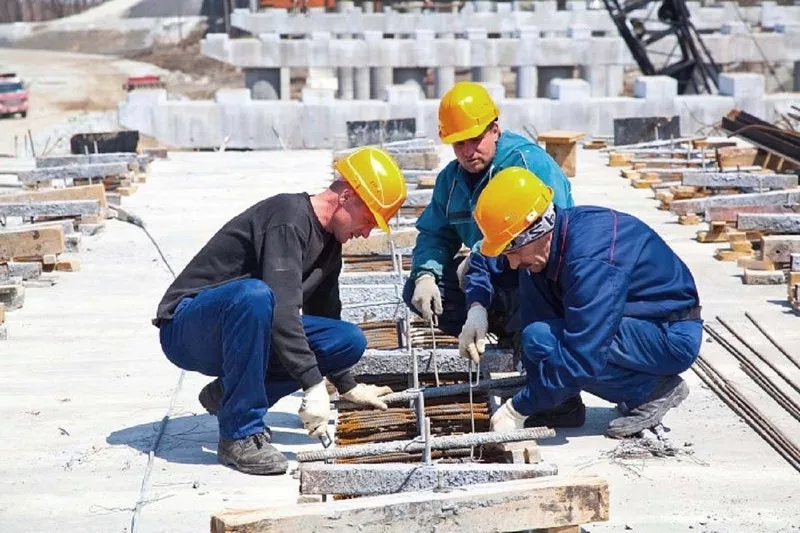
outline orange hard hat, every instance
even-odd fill
[[[378,226],[388,234],[390,230],[387,222],[395,215],[404,202],[407,196],[407,188],[404,176],[395,160],[384,150],[374,147],[364,147],[354,151],[335,163],[335,167],[372,213]]]
[[[480,248],[481,254],[492,257],[500,255],[512,240],[538,220],[551,204],[553,197],[553,190],[542,182],[533,172],[521,167],[509,167],[501,171],[491,179],[479,196],[474,213],[474,217],[483,235],[483,240]]]
[[[439,136],[443,143],[450,144],[480,136],[489,125],[499,117],[499,110],[486,88],[477,83],[463,81],[457,83],[445,93],[441,99],[438,112],[439,130]]]

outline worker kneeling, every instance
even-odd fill
[[[460,353],[478,360],[485,346],[486,312],[494,291],[484,271],[502,268],[499,256],[504,255],[510,268],[518,270],[522,327],[522,357],[528,385],[500,407],[491,420],[492,430],[503,431],[523,427],[528,417],[557,405],[584,390],[616,404],[622,415],[608,424],[607,436],[618,438],[634,435],[658,424],[669,409],[677,406],[688,396],[688,387],[678,374],[688,369],[699,355],[702,333],[699,298],[690,270],[653,229],[631,215],[601,207],[581,206],[560,209],[552,204],[553,191],[526,169],[509,167],[489,182],[477,201],[474,217],[484,236],[479,254],[472,253],[467,273],[471,288],[469,317],[460,335]]]
[[[280,194],[257,203],[225,224],[205,245],[169,287],[159,305],[154,324],[160,328],[161,347],[169,360],[182,369],[219,377],[203,388],[198,399],[208,412],[218,417],[219,429],[218,462],[250,474],[281,474],[287,471],[287,459],[271,445],[271,435],[262,417],[279,399],[302,388],[304,394],[299,414],[307,431],[315,438],[327,433],[331,402],[322,376],[329,378],[345,400],[382,409],[388,408],[378,397],[391,389],[356,383],[349,370],[362,357],[367,341],[358,326],[340,320],[341,306],[338,280],[342,264],[342,244],[354,237],[367,236],[376,225],[389,233],[387,222],[404,202],[407,194],[404,178],[395,161],[385,151],[370,147],[356,150],[335,165],[341,176],[319,194]]]

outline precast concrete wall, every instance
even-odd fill
[[[542,0],[531,3],[532,10],[515,9],[516,3],[490,2],[466,2],[464,8],[457,13],[419,12],[401,13],[388,8],[380,13],[368,13],[345,2],[337,1],[338,13],[329,13],[312,9],[308,14],[294,14],[285,9],[268,8],[253,12],[247,9],[234,9],[230,24],[255,35],[275,32],[284,34],[303,35],[318,31],[340,34],[360,34],[366,31],[374,31],[392,35],[412,34],[418,30],[429,30],[438,33],[457,33],[473,28],[482,28],[491,33],[510,33],[528,26],[537,26],[550,33],[566,33],[572,25],[586,25],[594,32],[605,32],[615,36],[617,31],[612,19],[599,1],[598,9],[588,9],[586,0],[566,0],[565,10],[558,10],[556,0]],[[720,31],[726,23],[740,22],[770,30],[777,24],[800,20],[800,5],[780,6],[774,1],[762,1],[759,6],[741,7],[731,1],[719,2],[704,8],[700,2],[688,1],[687,5],[693,25],[700,31]],[[629,16],[654,21],[657,17],[650,9],[661,4],[654,3],[633,12]]]
[[[616,33],[596,37],[591,26],[584,24],[568,25],[564,35],[555,35],[549,26],[533,23],[536,18],[522,18],[531,25],[523,25],[511,19],[499,37],[486,27],[465,27],[471,19],[462,15],[463,21],[450,28],[412,28],[387,38],[382,30],[369,30],[345,24],[333,32],[312,30],[302,38],[289,38],[284,29],[258,33],[257,37],[232,39],[225,34],[208,34],[200,48],[204,55],[243,69],[251,80],[271,80],[275,99],[287,98],[289,68],[329,69],[338,79],[338,97],[345,100],[380,98],[388,84],[415,83],[424,92],[427,68],[436,71],[436,91],[427,97],[439,97],[452,83],[456,69],[471,69],[474,81],[497,83],[503,79],[503,72],[513,68],[517,75],[514,96],[525,98],[542,97],[552,78],[569,77],[574,69],[592,84],[592,96],[618,96],[623,92],[624,68],[637,66],[625,43]],[[791,69],[800,68],[800,7],[791,6],[790,16],[796,17],[774,25],[774,31],[750,33],[742,21],[723,23],[722,32],[703,35],[703,42],[718,65],[765,63]],[[676,44],[674,37],[657,42],[649,49],[654,61],[673,54]]]
[[[214,101],[169,101],[164,90],[133,91],[119,107],[119,121],[123,127],[136,129],[166,145],[181,148],[211,149],[223,145],[235,149],[328,149],[345,147],[347,121],[415,117],[418,136],[438,139],[438,100],[422,98],[415,87],[407,85],[390,85],[384,100],[336,100],[332,88],[304,89],[301,101],[253,100],[246,89],[219,90]],[[800,93],[764,94],[764,76],[756,74],[725,74],[720,77],[721,95],[677,95],[677,81],[667,76],[640,77],[636,82],[634,97],[592,97],[589,82],[576,79],[557,79],[550,82],[550,98],[502,98],[502,87],[484,83],[497,99],[501,112],[500,121],[501,127],[532,136],[550,129],[578,130],[594,136],[612,136],[614,118],[680,115],[682,134],[687,135],[708,130],[733,108],[743,109],[773,123],[791,110],[791,105],[800,106]]]

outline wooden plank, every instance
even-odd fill
[[[436,524],[436,533],[484,533],[488,531],[512,531],[570,526],[608,520],[609,495],[607,482],[597,477],[581,476],[551,476],[546,478],[474,485],[455,491],[424,491],[326,502],[248,510],[227,510],[211,515],[211,533],[295,533],[299,532],[352,533],[405,533],[430,529],[430,524]]]
[[[26,193],[18,193],[14,194],[0,195],[0,203],[20,203],[50,201],[89,200],[97,200],[100,204],[101,208],[107,208],[107,202],[104,187],[101,183],[92,185],[69,187],[55,189],[34,191]]]
[[[537,138],[538,141],[547,143],[552,142],[557,143],[574,143],[584,138],[585,136],[585,132],[578,131],[556,130],[552,130],[540,134]]]
[[[34,230],[28,230],[0,233],[0,261],[9,261],[18,257],[40,257],[47,254],[59,254],[64,252],[65,248],[63,229],[59,227],[53,227]]]
[[[685,173],[682,178],[682,183],[686,185],[713,188],[722,188],[731,187],[765,189],[782,189],[796,187],[798,186],[798,176],[785,174],[761,174],[726,172],[725,173],[715,172],[708,172],[702,173],[697,172],[693,173]]]
[[[711,222],[717,221],[736,222],[739,214],[770,214],[793,213],[800,213],[800,204],[792,205],[766,205],[736,206],[730,207],[722,206],[710,207],[706,208],[704,217],[706,221]]]
[[[779,236],[762,236],[761,243],[762,257],[777,263],[789,263],[791,254],[800,252],[800,235],[781,235]]]
[[[4,323],[5,323],[5,311],[6,311],[4,303],[0,303],[0,325]]]
[[[749,166],[754,165],[758,156],[758,149],[753,147],[746,147],[728,146],[717,148],[716,158],[718,166]]]

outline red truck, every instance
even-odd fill
[[[28,108],[28,91],[23,81],[14,73],[4,73],[0,72],[0,118],[20,114],[23,119],[27,116]]]

